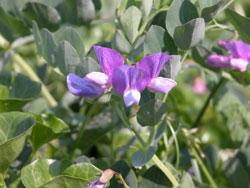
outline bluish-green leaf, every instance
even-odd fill
[[[64,41],[60,43],[57,49],[55,54],[56,64],[61,71],[61,72],[65,74],[65,75],[71,72],[74,72],[76,67],[80,62],[80,59],[76,51],[72,45],[68,42],[66,41]]]
[[[126,53],[128,54],[131,50],[132,46],[131,45],[124,35],[121,30],[117,29],[115,34],[112,43],[113,41],[113,44],[114,48],[115,48],[121,52]]]
[[[164,46],[164,39],[165,31],[162,27],[154,25],[152,25],[147,33],[146,33],[144,41],[144,54],[149,54],[162,51],[162,49]]]
[[[224,4],[224,1],[222,0],[209,0],[203,1],[205,0],[199,0],[199,4],[201,9],[201,17],[203,17],[206,22],[207,22],[211,21],[216,14],[217,14],[220,9]]]
[[[205,35],[205,23],[203,18],[196,18],[198,19],[194,19],[183,25],[176,27],[175,31],[174,32],[174,39],[175,43],[179,48],[184,49],[192,48],[193,47],[203,40],[203,39]]]
[[[227,9],[225,12],[227,17],[229,20],[231,22],[238,32],[240,36],[241,37],[245,40],[250,43],[250,18],[249,18],[242,16],[234,11],[230,9]]]
[[[151,160],[156,151],[156,147],[150,146],[150,147],[145,149],[141,149],[136,152],[132,155],[132,162],[133,166],[138,168],[139,167],[140,167],[144,166],[147,162]]]
[[[131,43],[133,44],[135,40],[139,33],[139,26],[141,21],[142,15],[141,11],[136,7],[135,6],[131,6],[122,14],[120,19],[121,21],[123,31],[124,29],[125,34]]]
[[[198,17],[198,13],[196,7],[188,0],[173,0],[169,9],[167,12],[166,19],[166,28],[168,32],[172,37],[174,36],[175,28],[188,22],[189,21]]]
[[[152,99],[140,105],[141,106],[137,114],[137,119],[139,123],[143,126],[153,126],[157,124],[161,119],[163,115],[167,112],[167,108],[166,104],[158,100]]]
[[[81,38],[77,31],[74,28],[70,27],[66,27],[62,29],[61,29],[55,33],[55,39],[58,44],[64,40],[69,42],[75,49],[78,53],[78,55],[82,58],[84,57],[85,51],[82,39]]]
[[[164,77],[175,79],[181,69],[181,56],[177,55],[171,55],[171,58],[169,62],[167,62],[164,68],[161,73]]]

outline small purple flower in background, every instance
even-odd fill
[[[193,91],[198,94],[202,94],[206,93],[208,89],[205,81],[200,77],[196,77],[193,83],[192,88]]]
[[[116,173],[116,172],[110,169],[105,169],[107,170],[104,170],[100,178],[90,183],[87,188],[104,188],[105,186],[111,179]]]
[[[135,104],[139,104],[141,93],[146,87],[153,92],[159,92],[168,93],[172,88],[176,86],[176,82],[170,78],[159,77],[160,72],[163,68],[166,62],[170,60],[171,56],[164,53],[157,53],[149,55],[145,57],[141,60],[134,66],[130,65],[124,65],[124,59],[122,55],[112,49],[99,46],[95,46],[93,47],[100,65],[101,71],[103,72],[94,72],[88,73],[83,79],[71,72],[67,77],[67,82],[69,91],[75,95],[93,98],[97,97],[104,93],[109,88],[113,87],[114,91],[120,95],[123,95],[124,101],[127,107]]]
[[[223,68],[230,68],[238,70],[241,72],[243,72],[247,70],[247,66],[250,60],[250,45],[240,40],[236,41],[229,41],[229,42],[221,40],[220,42],[219,40],[219,45],[228,51],[228,55],[224,56],[222,55],[218,55],[214,54],[209,56],[207,60],[208,60],[208,64],[214,67]]]
[[[101,95],[105,92],[105,90],[111,87],[111,83],[112,75],[114,69],[120,66],[124,63],[124,59],[123,58],[119,53],[112,49],[99,46],[95,46],[93,47],[100,65],[100,68],[102,72],[93,72],[89,73],[83,78],[80,77],[72,73],[68,74],[67,79],[67,83],[69,91],[73,94],[78,96],[82,96],[86,97],[93,98],[97,97]]]

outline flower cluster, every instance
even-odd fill
[[[219,41],[219,44],[220,46],[228,51],[228,53],[226,56],[214,54],[209,56],[207,60],[208,60],[208,64],[214,67],[221,68],[229,68],[238,70],[242,72],[246,71],[247,70],[247,66],[250,60],[250,45],[240,40],[236,41]]]
[[[133,66],[125,63],[123,56],[116,51],[112,49],[99,46],[93,46],[95,53],[100,65],[101,72],[93,72],[89,73],[83,78],[71,73],[67,76],[67,84],[70,92],[78,96],[82,96],[86,97],[93,98],[97,97],[101,95],[106,91],[113,88],[116,93],[123,96],[124,100],[126,106],[130,106],[134,104],[139,104],[141,93],[146,87],[152,92],[157,92],[168,93],[172,88],[176,86],[176,82],[169,78],[160,77],[159,75],[165,64],[167,62],[170,60],[171,56],[161,52],[152,54],[145,57]]]

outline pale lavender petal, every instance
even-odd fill
[[[150,77],[150,78],[154,78],[158,76],[159,76],[160,72],[164,67],[165,63],[171,59],[171,56],[161,52],[160,52],[158,53],[157,53],[146,56],[141,60],[137,63],[136,67],[142,69],[146,71]]]
[[[126,106],[128,107],[135,104],[139,104],[140,99],[141,95],[139,91],[134,89],[130,89],[126,91],[125,92],[123,96],[124,100]]]
[[[226,56],[218,55],[215,54],[208,56],[207,60],[209,65],[214,67],[223,68],[230,67],[230,57]]]
[[[127,65],[123,65],[118,68],[116,69],[115,70],[112,77],[112,84],[113,88],[118,94],[123,95],[123,94],[129,87],[129,79],[128,72],[131,67],[132,66]]]
[[[247,70],[248,63],[249,62],[243,59],[239,59],[233,58],[230,60],[230,64],[233,69],[236,69],[240,71],[241,72],[243,72]]]
[[[99,72],[91,72],[89,73],[84,77],[99,85],[103,87],[105,87],[108,83],[108,77],[105,73]]]
[[[124,59],[122,55],[116,51],[110,48],[103,47],[101,46],[96,45],[93,47],[97,58],[100,64],[101,70],[110,77],[111,77],[114,69],[120,66],[124,63]]]
[[[91,81],[85,78],[82,78],[72,73],[69,73],[67,77],[67,84],[69,91],[73,94],[78,96],[82,96],[92,98],[96,97],[100,95],[104,92],[104,89],[97,85]]]
[[[237,40],[239,41],[228,41],[230,42],[223,41],[219,41],[219,45],[223,47],[227,50],[228,50],[230,55],[234,58],[242,58],[242,59],[250,61],[250,45],[246,43],[241,40]]]
[[[148,84],[148,88],[150,91],[157,92],[168,93],[171,89],[177,85],[176,81],[172,79],[160,77],[158,77],[153,79],[152,79],[149,85]]]
[[[105,183],[101,182],[99,179],[95,181],[90,184],[87,188],[104,188],[105,187]]]

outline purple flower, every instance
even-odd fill
[[[141,95],[140,93],[147,87],[150,91],[155,92],[159,92],[168,93],[177,83],[173,80],[168,78],[158,77],[166,62],[170,60],[171,56],[163,53],[154,53],[156,54],[149,55],[145,57],[135,65],[135,67],[129,65],[125,65],[121,66],[115,70],[113,76],[112,80],[112,84],[114,89],[118,94],[123,95],[124,101],[126,106],[130,106],[134,104],[139,104],[140,99]]]
[[[160,92],[167,93],[177,84],[174,80],[167,78],[159,77],[160,72],[163,68],[166,62],[170,60],[171,56],[163,53],[156,53],[145,57],[134,66],[128,65],[124,65],[124,59],[121,54],[112,49],[99,46],[95,46],[93,47],[100,65],[101,72],[92,72],[87,74],[84,78],[80,78],[80,77],[72,73],[68,75],[67,80],[68,87],[71,93],[75,95],[88,97],[92,98],[97,97],[105,92],[106,89],[113,87],[114,91],[120,95],[123,95],[124,101],[126,106],[130,106],[134,104],[139,104],[141,93],[146,87],[153,92]]]
[[[123,95],[124,101],[126,106],[130,106],[134,104],[139,104],[140,98],[140,93],[144,90],[147,85],[149,81],[149,76],[144,70],[128,65],[122,65],[114,71],[113,77],[112,80],[112,84],[114,89],[118,94]]]
[[[230,68],[238,70],[242,72],[246,71],[247,70],[247,66],[250,60],[250,45],[240,40],[238,41],[229,41],[229,42],[221,40],[220,42],[219,40],[219,45],[228,51],[228,53],[226,56],[220,55],[216,55],[214,54],[209,56],[208,59],[208,64],[214,67],[223,68]]]
[[[98,179],[90,183],[87,188],[104,188],[105,186],[111,179],[116,173],[116,172],[110,169],[107,169],[103,171],[101,177]]]
[[[99,96],[105,92],[105,90],[111,87],[111,82],[113,71],[116,68],[120,66],[124,63],[124,60],[122,56],[117,52],[109,48],[107,48],[99,46],[95,46],[93,47],[100,65],[100,68],[102,72],[93,72],[89,73],[83,78],[80,77],[72,73],[70,73],[67,77],[67,83],[69,91],[73,94],[78,96],[82,96],[92,98],[98,97]]]
[[[164,67],[165,63],[169,61],[171,58],[172,57],[164,53],[156,53],[147,56],[137,63],[136,67],[141,69],[145,71],[149,76],[149,81],[147,85],[147,87],[150,91],[154,92],[158,92],[167,93],[174,87],[178,84],[174,81],[175,80],[169,78],[159,77],[160,72]]]

